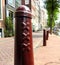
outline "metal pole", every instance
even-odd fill
[[[47,29],[47,41],[48,39],[49,31]]]
[[[43,31],[43,46],[46,46],[46,32],[44,28]]]
[[[33,51],[32,38],[32,32],[31,21],[31,17],[32,19],[31,13],[29,8],[23,5],[22,5],[16,9],[15,16],[15,21],[16,19],[15,24],[15,52],[14,61],[14,65],[34,65]]]

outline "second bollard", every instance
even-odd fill
[[[47,30],[43,29],[43,46],[46,46],[46,31]]]
[[[27,6],[22,5],[16,9],[15,16],[15,21],[16,19],[15,26],[15,52],[14,61],[14,65],[34,65],[34,59],[33,54],[33,50],[32,37],[32,31],[31,22],[31,18],[32,18],[30,10]]]
[[[47,29],[47,39],[48,41],[49,32]]]

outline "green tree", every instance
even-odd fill
[[[49,28],[50,26],[50,33],[52,33],[52,29],[55,25],[55,20],[59,19],[58,18],[57,15],[59,12],[59,7],[60,5],[58,1],[56,0],[45,0],[44,3],[45,3],[45,7],[47,10],[48,17],[48,21],[47,24]]]
[[[5,37],[9,37],[13,35],[13,25],[11,17],[6,17],[5,22]]]

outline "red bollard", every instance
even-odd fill
[[[16,9],[15,16],[16,21],[15,24],[15,52],[14,61],[14,65],[34,65],[34,61],[33,52],[32,37],[32,33],[31,20],[32,16],[30,10],[27,6],[22,5]]]
[[[47,41],[48,39],[49,31],[47,29]]]
[[[47,30],[45,28],[45,37],[47,41]]]
[[[47,30],[43,29],[43,46],[46,46],[46,31]]]

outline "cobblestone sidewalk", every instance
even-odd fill
[[[38,37],[37,38],[35,34],[33,38],[35,38],[33,39],[33,45],[35,41],[35,47],[34,47],[34,65],[60,65],[60,37],[53,34],[49,36],[49,38],[47,42],[47,46],[42,46],[42,45],[40,45],[40,40],[42,40],[42,38],[41,39],[39,35],[37,35]],[[4,38],[2,38],[0,39],[0,65],[14,65],[14,38],[13,37],[12,38],[6,38],[4,39]],[[39,43],[37,44],[37,40]],[[36,44],[37,44],[37,45]]]
[[[60,37],[53,34],[54,35],[50,35],[49,38],[49,40],[47,42],[47,46],[46,46],[42,47],[44,46],[36,48],[34,51],[34,59],[35,65],[60,65]]]
[[[14,38],[13,37],[11,38],[0,38],[0,65],[14,65]],[[33,47],[35,48],[39,45],[37,41],[39,40],[39,43],[41,41],[40,37],[40,33],[39,35],[40,32],[36,33],[34,31],[33,36]]]

